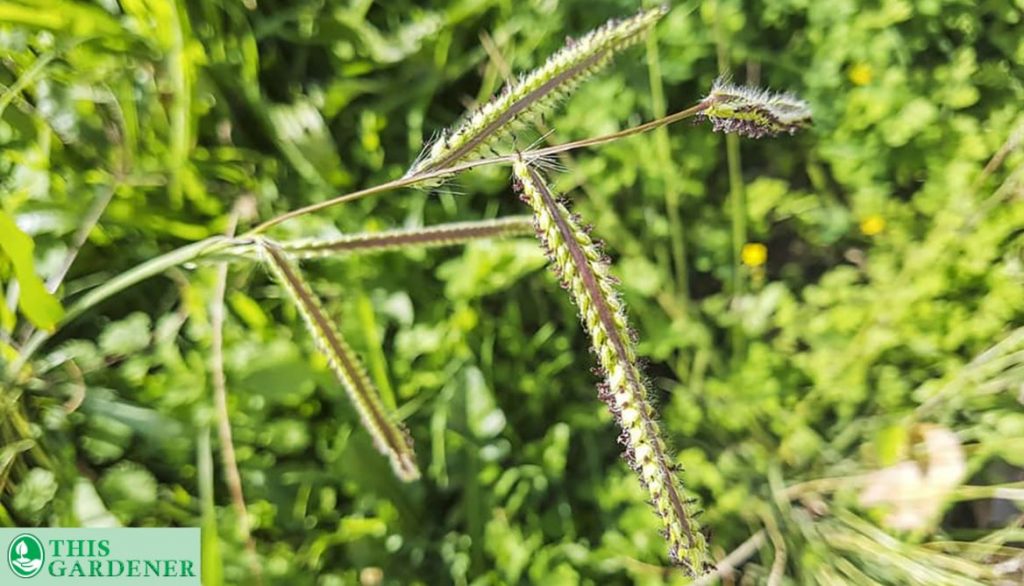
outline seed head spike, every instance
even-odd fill
[[[711,121],[714,130],[720,132],[732,132],[753,138],[776,135],[784,132],[792,134],[811,125],[812,119],[810,108],[806,102],[789,93],[774,93],[764,89],[730,84],[724,78],[720,78],[713,84],[710,94],[700,103],[704,107],[697,117]]]
[[[605,379],[598,387],[598,396],[606,403],[621,431],[617,441],[623,446],[622,457],[638,476],[661,520],[672,561],[692,571],[704,567],[708,557],[707,544],[680,485],[649,398],[623,305],[611,277],[608,261],[589,234],[581,228],[580,219],[572,214],[550,189],[540,172],[520,157],[512,166],[520,198],[533,209],[538,238],[549,254],[554,268],[573,298]]]
[[[539,68],[505,86],[499,93],[468,116],[452,130],[443,132],[441,138],[428,145],[406,173],[406,177],[441,170],[477,156],[488,147],[544,113],[575,88],[584,80],[608,64],[616,53],[638,42],[668,10],[665,6],[641,11],[628,19],[614,19],[577,40],[568,42]]]

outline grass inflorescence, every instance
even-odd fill
[[[370,433],[378,450],[390,459],[395,474],[402,480],[409,481],[419,478],[420,474],[417,465],[411,436],[404,427],[387,414],[379,395],[362,364],[327,315],[319,300],[303,277],[299,269],[284,251],[275,242],[261,237],[257,242],[266,264],[283,287],[299,311],[318,349],[325,357],[349,396],[359,415],[363,425]]]
[[[628,19],[612,20],[577,40],[571,40],[540,67],[506,86],[500,93],[471,113],[452,129],[443,131],[424,151],[408,170],[406,176],[411,177],[449,167],[479,154],[485,149],[546,111],[559,100],[572,92],[579,83],[609,64],[616,53],[638,42],[668,10],[664,6],[642,11]]]
[[[761,88],[731,84],[723,78],[719,78],[714,84],[708,96],[701,102],[702,108],[699,117],[711,121],[714,130],[719,132],[734,133],[752,138],[759,138],[784,133],[793,134],[811,125],[812,119],[810,108],[806,102],[789,93],[777,93]]]
[[[370,253],[411,248],[427,248],[456,245],[483,238],[501,238],[527,234],[532,230],[529,216],[512,216],[491,220],[450,223],[427,227],[345,235],[336,238],[322,239],[309,239],[280,242],[281,248],[297,259],[317,258]]]
[[[521,160],[513,165],[514,181],[521,198],[533,210],[536,232],[551,261],[551,266],[577,305],[604,378],[598,396],[606,403],[621,429],[619,441],[624,446],[624,457],[650,495],[652,505],[662,521],[671,560],[694,573],[703,571],[708,564],[707,544],[681,488],[674,463],[670,459],[651,405],[625,312],[606,259],[597,244],[580,222],[552,192],[537,169]]]

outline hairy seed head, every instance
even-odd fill
[[[616,53],[636,43],[668,10],[664,7],[641,11],[631,18],[611,21],[577,40],[571,40],[542,66],[505,87],[503,91],[468,116],[453,129],[445,131],[429,145],[406,173],[406,177],[444,169],[476,156],[489,146],[541,114],[570,92],[582,81],[608,64]]]
[[[700,104],[704,107],[697,116],[711,121],[714,130],[721,132],[732,132],[753,138],[758,138],[785,133],[793,134],[797,131],[809,126],[812,121],[811,110],[806,102],[788,93],[774,93],[764,89],[733,85],[720,78],[714,84],[710,93]]]
[[[622,431],[618,440],[623,446],[623,455],[649,494],[651,503],[662,522],[671,560],[693,573],[702,572],[707,568],[707,543],[684,496],[651,406],[623,305],[614,286],[606,258],[578,221],[551,192],[539,172],[521,158],[512,165],[520,196],[533,210],[537,234],[552,261],[552,266],[578,307],[582,321],[590,337],[604,380],[598,387],[598,396],[606,402]]]
[[[403,481],[416,480],[420,475],[416,462],[411,437],[406,430],[386,413],[379,395],[361,363],[324,311],[319,300],[303,277],[299,269],[277,243],[265,238],[258,238],[256,242],[265,262],[297,307],[318,349],[327,360],[355,406],[363,425],[370,433],[378,450],[389,458],[396,475]]]
[[[310,239],[279,242],[280,247],[293,257],[303,259],[333,256],[362,254],[410,248],[424,248],[456,245],[480,239],[512,237],[532,233],[532,222],[530,216],[514,216],[490,220],[449,223],[428,227],[346,235],[330,239]]]

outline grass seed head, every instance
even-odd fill
[[[607,65],[615,54],[638,42],[668,10],[665,6],[641,11],[630,18],[612,20],[577,40],[569,40],[563,48],[554,54],[539,68],[505,86],[501,92],[469,115],[453,129],[444,131],[427,147],[406,173],[406,177],[442,170],[479,155],[497,142],[552,108],[559,100],[573,91],[581,82]]]
[[[258,238],[256,242],[264,261],[299,311],[318,350],[326,359],[354,405],[363,426],[373,437],[375,447],[390,459],[395,474],[403,481],[411,481],[420,478],[411,437],[405,428],[387,413],[379,394],[362,364],[323,309],[320,301],[302,275],[298,267],[284,250],[275,242],[266,238]]]
[[[732,85],[720,77],[714,84],[710,93],[700,104],[704,107],[698,116],[711,122],[714,130],[720,132],[734,132],[740,135],[757,138],[785,133],[792,134],[811,125],[812,119],[810,108],[806,102],[789,93],[776,93],[760,88]]]
[[[513,165],[514,181],[522,200],[533,209],[537,234],[551,261],[552,268],[572,297],[588,334],[604,380],[598,386],[598,396],[608,407],[621,429],[618,441],[623,447],[623,456],[648,493],[650,502],[661,520],[671,560],[692,573],[703,572],[707,566],[707,542],[693,514],[691,504],[684,496],[674,464],[668,455],[641,370],[632,333],[606,257],[581,223],[550,190],[538,170],[520,158]]]

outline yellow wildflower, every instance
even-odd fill
[[[877,214],[872,214],[863,219],[860,224],[860,231],[867,236],[874,236],[879,234],[885,229],[886,223],[884,218]]]
[[[858,63],[851,68],[848,75],[851,82],[856,85],[861,86],[866,85],[872,81],[872,70],[870,66],[864,63]]]
[[[747,243],[742,247],[741,254],[741,259],[742,263],[750,267],[757,267],[763,265],[767,259],[767,250],[766,246],[760,243]]]

